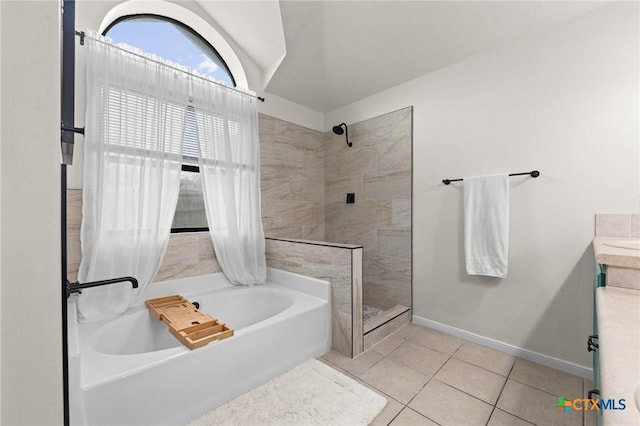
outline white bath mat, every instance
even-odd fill
[[[346,426],[367,425],[379,414],[386,404],[386,399],[341,373],[316,360],[312,359],[298,366],[284,374],[208,413],[202,417],[190,423],[189,426],[227,425],[232,426],[319,425]]]

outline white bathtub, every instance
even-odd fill
[[[145,299],[177,294],[199,303],[202,311],[225,322],[234,329],[234,336],[191,351],[184,347],[169,333],[165,324],[152,318],[143,304],[138,304],[116,319],[82,325],[75,321],[75,300],[70,299],[69,344],[70,411],[71,425],[174,425],[185,424],[229,400],[261,384],[306,360],[320,355],[331,349],[330,288],[328,282],[269,268],[267,285],[252,287],[231,286],[221,273],[154,284],[147,291]]]

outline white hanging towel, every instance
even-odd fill
[[[509,238],[509,178],[507,174],[481,176],[464,177],[464,204],[465,258],[467,275],[483,275],[503,278],[507,277]]]

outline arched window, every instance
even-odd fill
[[[188,26],[176,20],[164,16],[149,14],[122,15],[114,21],[103,31],[103,35],[110,38],[116,43],[123,43],[189,68],[210,79],[231,87],[236,87],[236,82],[226,63],[210,43]],[[208,227],[198,166],[198,151],[195,121],[195,114],[193,108],[187,108],[185,112],[185,134],[183,142],[183,161],[180,192],[171,232],[207,231]]]
[[[120,17],[108,26],[103,33],[117,43],[122,42],[189,68],[211,79],[232,87],[236,86],[234,78],[225,62],[213,46],[191,28],[181,22],[163,16],[148,14],[139,14]]]

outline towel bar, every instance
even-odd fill
[[[528,172],[512,173],[507,176],[512,176],[529,175],[534,178],[536,178],[540,176],[540,172],[537,170],[532,170],[534,171]],[[441,181],[446,185],[448,185],[452,182],[459,181],[463,181],[463,178],[459,178],[455,179],[445,179]]]

